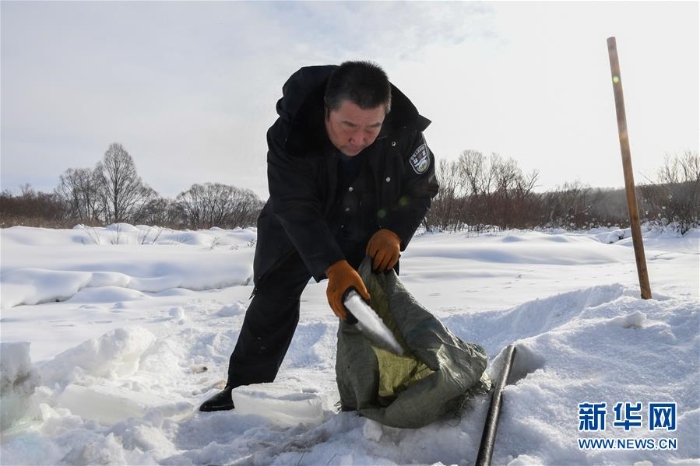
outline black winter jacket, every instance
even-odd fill
[[[327,222],[335,200],[338,182],[337,157],[327,149],[330,143],[324,125],[324,93],[327,79],[335,66],[325,66],[305,67],[293,74],[283,86],[283,96],[277,103],[278,119],[268,131],[268,181],[270,196],[258,219],[258,237],[254,262],[254,280],[257,285],[274,266],[297,251],[311,274],[318,282],[325,277],[325,269],[345,257]],[[392,107],[375,142],[364,150],[374,176],[376,202],[379,207],[374,231],[385,227],[401,237],[401,250],[405,249],[430,207],[431,199],[437,192],[434,157],[424,140],[422,132],[431,122],[421,116],[407,97],[392,85]]]

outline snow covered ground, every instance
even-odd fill
[[[1,230],[2,286],[0,400],[3,428],[0,464],[175,464],[179,465],[286,464],[474,464],[488,400],[477,399],[459,416],[416,430],[389,428],[351,413],[336,414],[337,393],[334,367],[337,320],[326,304],[325,283],[310,283],[303,296],[300,325],[275,384],[236,389],[237,411],[200,414],[195,408],[224,385],[228,358],[235,343],[250,295],[255,230],[176,231],[121,224],[103,228],[52,230],[17,227]],[[402,257],[401,278],[411,293],[462,339],[483,345],[490,355],[490,373],[498,368],[500,351],[510,343],[518,346],[511,384],[506,389],[493,464],[697,464],[700,460],[700,376],[699,229],[682,236],[649,230],[644,236],[653,300],[641,300],[629,231],[599,230],[582,233],[510,231],[491,234],[443,233],[418,235]],[[610,444],[582,444],[597,439]]]

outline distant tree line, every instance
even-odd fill
[[[138,176],[133,159],[119,143],[110,144],[103,158],[94,168],[69,169],[60,176],[59,183],[53,193],[36,192],[28,185],[21,187],[19,196],[14,196],[8,191],[0,192],[0,227],[19,225],[67,228],[76,224],[101,225],[121,222],[195,229],[216,227],[229,228],[253,226],[264,204],[251,190],[215,183],[195,184],[172,199],[161,197]],[[614,226],[624,227],[630,224],[624,190],[592,188],[579,182],[565,183],[555,190],[542,193],[535,192],[539,175],[537,171],[524,174],[514,159],[492,154],[488,157],[477,151],[467,150],[455,161],[440,160],[436,169],[440,189],[424,222],[426,229],[456,231],[464,228],[478,231],[489,228],[509,229],[560,228],[572,230]],[[657,180],[638,185],[636,195],[642,221],[664,226],[672,225],[682,233],[700,224],[700,158],[697,152],[686,151],[683,155],[666,156],[657,174]]]
[[[557,189],[543,193],[534,192],[538,177],[537,171],[525,175],[515,160],[503,158],[496,154],[487,157],[480,152],[467,150],[455,161],[440,160],[436,171],[441,186],[424,223],[427,229],[450,230],[456,231],[466,228],[478,231],[483,229],[496,227],[502,229],[517,228],[521,229],[544,228],[583,229],[613,226],[629,226],[629,217],[625,190],[592,188],[579,182],[565,183]],[[658,170],[657,181],[637,185],[636,196],[641,220],[663,226],[672,225],[682,233],[700,224],[700,158],[697,152],[686,151],[683,155],[666,156],[662,167]]]
[[[122,222],[194,229],[217,227],[226,228],[253,226],[264,203],[251,190],[215,183],[195,184],[174,199],[163,198],[143,181],[138,174],[132,157],[121,144],[114,143],[109,146],[102,160],[93,168],[68,169],[60,176],[59,183],[53,193],[36,192],[28,184],[21,187],[19,196],[13,196],[7,189],[0,194],[0,226],[5,227],[20,225],[54,227],[71,227],[77,224],[102,225]]]

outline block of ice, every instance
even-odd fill
[[[236,412],[240,414],[253,414],[263,416],[279,426],[293,426],[301,424],[320,424],[323,420],[322,400],[317,393],[296,392],[284,387],[269,383],[237,387],[231,392]]]

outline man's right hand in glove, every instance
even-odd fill
[[[352,268],[346,260],[340,260],[329,267],[325,272],[329,280],[327,288],[327,299],[333,311],[341,320],[345,321],[347,317],[346,310],[343,303],[344,294],[348,289],[355,288],[358,292],[365,300],[369,301],[370,297],[362,279],[359,275],[356,270]]]

